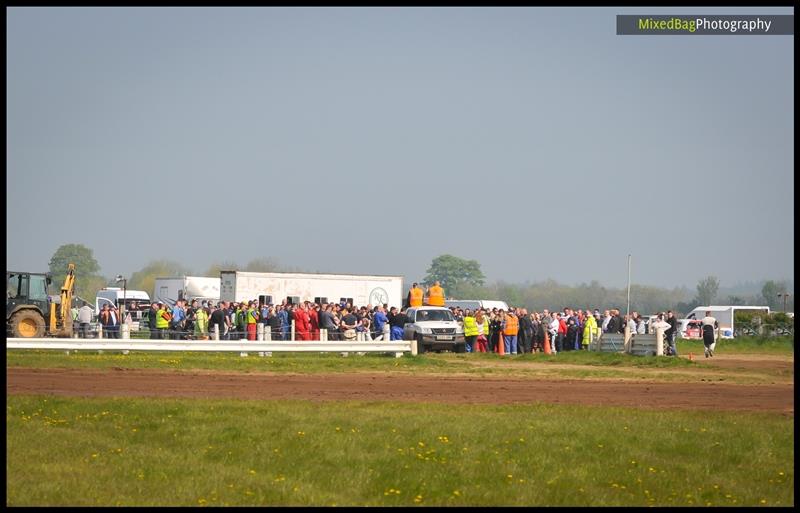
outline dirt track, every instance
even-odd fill
[[[230,398],[269,400],[279,399],[342,400],[505,404],[538,402],[671,409],[739,410],[779,412],[794,415],[794,384],[736,385],[709,382],[701,384],[681,383],[618,382],[606,380],[566,380],[417,376],[390,374],[306,374],[300,375],[257,373],[250,374],[205,371],[183,372],[135,369],[101,370],[77,369],[39,369],[7,367],[7,394],[45,394],[75,396]]]

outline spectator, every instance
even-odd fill
[[[182,300],[178,299],[172,309],[172,318],[170,322],[170,328],[173,334],[172,339],[178,340],[183,338],[183,330],[185,326],[186,313],[182,305]]]
[[[596,318],[592,315],[587,315],[585,321],[583,330],[582,343],[582,350],[588,350],[590,343],[596,339],[598,335],[598,330]]]
[[[310,333],[310,340],[320,340],[320,333],[319,310],[320,306],[315,303],[309,303],[308,315],[309,319]]]
[[[148,318],[148,324],[150,331],[150,339],[160,339],[160,334],[157,327],[157,321],[159,306],[159,302],[152,302],[147,314]]]
[[[410,320],[404,311],[398,312],[396,307],[392,307],[390,310],[390,315],[388,316],[390,325],[390,340],[403,340],[404,334],[404,327]]]
[[[474,318],[470,309],[466,309],[464,314],[463,321],[465,341],[465,349],[467,353],[472,352],[476,341],[477,340],[478,330],[476,323],[476,318]]]
[[[562,348],[566,351],[571,351],[575,349],[575,342],[577,339],[579,331],[577,324],[576,317],[570,316],[567,320],[567,329],[565,341]]]
[[[295,340],[306,341],[310,340],[310,321],[307,309],[307,304],[301,304],[294,310],[295,324]]]
[[[226,331],[227,327],[226,322],[226,313],[228,306],[227,302],[221,302],[218,308],[212,310],[209,320],[209,332],[215,336],[218,331],[220,339],[225,339]]]
[[[341,334],[342,333],[344,340],[355,340],[356,334],[357,319],[355,315],[349,312],[350,311],[346,308],[342,310],[343,314],[341,321],[340,330]]]
[[[259,320],[259,315],[258,310],[254,301],[250,301],[245,312],[247,340],[252,341],[256,341],[257,337],[257,324]]]
[[[332,305],[323,303],[319,318],[320,328],[327,330],[327,339],[333,341],[339,340],[336,323],[335,323]]]
[[[357,321],[356,330],[357,333],[363,333],[364,340],[371,341],[372,339],[370,335],[370,323],[369,318],[365,316],[359,321]]]
[[[636,313],[636,334],[647,334],[647,326],[646,319],[637,312]]]
[[[482,308],[477,311],[475,315],[475,325],[477,333],[475,343],[474,352],[479,352],[486,353],[488,348],[489,328],[489,320]]]
[[[558,329],[556,339],[556,348],[557,352],[561,352],[563,350],[565,345],[564,342],[567,336],[567,321],[565,316],[561,312],[557,313]]]
[[[112,331],[112,321],[111,319],[109,306],[106,302],[102,308],[99,315],[99,321],[102,328],[102,338],[114,338]]]
[[[531,317],[533,314],[529,316],[526,309],[520,309],[519,322],[518,344],[519,348],[519,352],[524,354],[533,352],[534,326]]]
[[[194,327],[193,325],[194,337],[197,340],[208,340],[208,314],[204,308],[196,308],[194,315]],[[194,303],[196,306],[196,301]]]
[[[158,306],[158,313],[156,323],[156,327],[159,333],[157,338],[166,340],[170,338],[169,331],[170,322],[172,317],[171,313],[163,303],[159,301],[157,304]]]
[[[672,310],[667,311],[667,317],[666,321],[670,327],[664,332],[666,337],[669,349],[669,355],[677,357],[678,355],[676,344],[677,326],[677,321]]]
[[[502,335],[502,331],[504,312],[502,309],[497,311],[493,308],[493,313],[490,319],[490,344],[492,352],[499,353],[500,344],[504,344],[504,339]]]
[[[384,307],[380,305],[375,308],[374,321],[374,326],[375,330],[373,340],[382,340],[383,335],[384,327],[389,321],[384,311]]]
[[[79,324],[79,334],[80,338],[88,338],[88,335],[93,316],[93,311],[91,307],[84,301],[81,307],[78,312],[77,320]]]
[[[609,324],[612,318],[612,317],[609,310],[605,310],[603,314],[603,317],[601,327],[602,332],[605,333],[609,331]]]
[[[288,305],[282,305],[279,310],[277,314],[280,320],[281,326],[281,340],[288,340],[289,336],[290,326],[290,318],[288,309]]]
[[[511,308],[503,320],[502,325],[504,340],[504,344],[505,354],[515,355],[518,351],[518,341],[519,321]]]

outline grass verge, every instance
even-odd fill
[[[7,504],[56,506],[133,505],[213,506],[222,505],[414,506],[504,505],[553,506],[753,506],[794,505],[794,459],[793,417],[771,414],[703,412],[663,412],[628,409],[553,405],[452,405],[363,402],[318,403],[298,401],[267,402],[199,400],[87,399],[29,396],[7,396]]]

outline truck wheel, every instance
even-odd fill
[[[45,322],[43,317],[37,312],[33,310],[23,310],[13,315],[10,322],[13,337],[20,338],[40,338],[44,336],[45,330]]]
[[[455,344],[455,353],[466,353],[466,344],[464,343],[457,343],[459,344]]]
[[[415,338],[417,340],[418,352],[420,354],[426,353],[427,349],[425,345],[422,340],[422,336],[416,333]]]

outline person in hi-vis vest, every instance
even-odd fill
[[[424,293],[422,289],[418,286],[418,283],[414,282],[412,287],[409,291],[407,301],[407,307],[418,307],[423,305],[423,299]]]
[[[445,297],[443,288],[440,285],[439,280],[435,281],[433,286],[429,287],[427,296],[428,296],[427,304],[430,306],[445,306]]]

